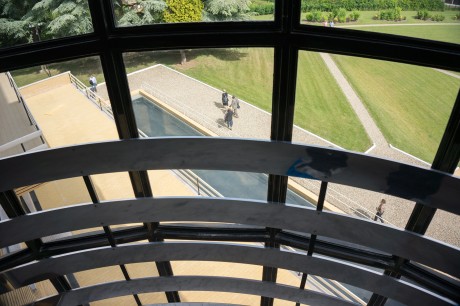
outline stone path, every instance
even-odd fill
[[[361,122],[365,130],[374,146],[366,152],[376,156],[377,156],[395,160],[426,168],[431,166],[429,164],[419,160],[402,152],[392,148],[378,127],[365,106],[348,81],[334,61],[330,54],[320,53],[320,54],[328,69],[334,78]]]
[[[239,112],[239,118],[234,118],[234,127],[232,131],[226,128],[223,120],[224,112],[221,102],[222,89],[217,89],[162,65],[157,65],[128,75],[130,90],[142,89],[157,97],[218,135],[224,137],[239,137],[261,139],[269,139],[271,120],[271,114],[241,100],[241,108]],[[366,218],[373,218],[376,208],[383,194],[336,184],[329,184],[327,200],[348,214]],[[353,101],[354,108],[369,134],[376,144],[375,148],[371,150],[371,155],[388,158],[415,165],[427,167],[427,165],[391,148],[359,99],[345,79],[339,80],[338,84],[345,88],[348,94]],[[460,232],[456,230],[460,217],[440,211],[436,215],[426,234],[454,245],[460,245]],[[388,203],[384,218],[399,227],[404,227],[414,206],[413,202],[385,195]],[[293,142],[316,145],[333,147],[337,146],[305,130],[295,127],[293,133]],[[318,194],[319,182],[305,179],[294,179],[306,188]],[[108,100],[105,84],[99,84],[97,93]],[[333,74],[337,77],[340,71],[334,70]]]
[[[389,146],[385,138],[379,129],[370,115],[362,102],[338,67],[330,55],[326,53],[320,53],[321,58],[323,59],[327,67],[341,89],[344,94],[363,125],[363,126],[372,142],[377,146]]]

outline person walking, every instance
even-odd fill
[[[227,110],[224,116],[224,121],[226,122],[227,126],[230,130],[232,130],[233,122],[233,111],[231,107],[227,107]]]
[[[386,202],[385,199],[382,199],[379,206],[376,209],[376,213],[374,219],[374,221],[380,220],[383,224],[384,222],[382,216],[385,211],[385,206]]]
[[[238,114],[237,109],[241,108],[240,107],[239,101],[237,97],[233,95],[232,98],[232,102],[231,107],[233,110],[234,115],[237,119],[238,118]]]
[[[229,102],[228,95],[228,94],[224,88],[222,95],[222,103],[224,107],[227,107],[228,105],[228,100]]]
[[[97,81],[94,75],[90,75],[92,76],[90,77],[89,82],[91,86],[91,91],[96,92],[97,92]]]

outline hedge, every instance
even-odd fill
[[[273,14],[274,12],[274,3],[252,3],[250,6],[250,10],[251,12],[255,12],[259,15],[266,15]]]
[[[344,8],[348,11],[359,10],[363,11],[366,10],[380,11],[381,10],[394,9],[395,7],[399,7],[403,10],[412,10],[417,11],[417,10],[444,11],[444,4],[443,0],[302,0],[302,12],[313,11],[331,11],[335,9]]]

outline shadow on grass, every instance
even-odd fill
[[[187,52],[187,59],[191,61],[195,59],[200,56],[212,56],[220,60],[227,61],[237,61],[243,58],[248,56],[247,52],[240,49],[234,48],[229,48],[227,49],[201,49],[191,50]]]

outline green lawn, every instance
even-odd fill
[[[333,77],[329,72],[326,66],[318,53],[302,51],[299,55],[295,117],[295,123],[300,126],[322,137],[347,149],[363,152],[372,145],[362,125]]]
[[[350,150],[365,151],[371,144],[362,126],[332,76],[328,71],[319,54],[310,52],[301,52],[299,59],[299,69],[296,101],[295,124],[335,143]],[[271,103],[273,60],[273,50],[258,48],[238,49],[232,51],[234,54],[224,50],[216,50],[212,52],[196,51],[198,55],[193,55],[194,63],[185,68],[180,65],[174,65],[174,68],[192,77],[200,80],[217,88],[225,89],[231,94],[235,93],[242,99],[271,113]],[[218,56],[212,53],[219,52]]]
[[[58,63],[49,64],[48,68],[53,76],[63,72],[69,71],[85,84],[89,87],[88,80],[91,74],[95,75],[99,84],[105,81],[100,62],[97,57],[91,57],[89,58],[80,59]],[[127,74],[160,63],[167,65],[171,65],[180,60],[179,52],[141,52],[139,53],[130,53],[124,54],[124,58]],[[11,73],[14,77],[16,83],[19,87],[44,79],[48,77],[46,73],[40,71],[40,66],[12,71]]]
[[[439,22],[435,22],[430,20],[421,20],[415,18],[417,11],[402,11],[402,16],[406,16],[406,20],[394,22],[396,21],[377,20],[373,17],[378,14],[378,11],[359,11],[360,16],[357,22],[339,23],[334,24],[336,27],[357,25],[380,24],[408,24],[419,23],[428,24],[451,23],[459,23],[460,25],[460,20],[454,20],[453,18],[458,11],[431,11],[430,14],[432,15],[437,14],[444,15],[445,19]],[[312,23],[305,20],[306,13],[302,13],[301,16],[302,23],[305,23],[322,26],[322,23]],[[327,12],[323,12],[323,15],[327,15]],[[352,12],[347,12],[347,17],[350,13]]]
[[[188,53],[188,59],[192,60],[184,66],[178,64],[172,65],[172,68],[182,72],[187,75],[219,89],[226,89],[229,94],[235,94],[242,99],[271,113],[272,80],[273,68],[273,49],[259,48],[252,49],[221,49],[193,50]]]
[[[442,14],[447,17],[441,22],[426,21],[415,19],[416,11],[403,11],[403,15],[407,17],[407,20],[399,22],[380,20],[374,20],[373,17],[378,11],[360,11],[361,16],[357,22],[340,23],[336,23],[336,27],[359,30],[383,33],[399,35],[435,40],[453,43],[460,44],[460,20],[453,20],[452,17],[459,11],[430,12],[433,14]],[[322,26],[322,23],[311,23],[303,22],[307,24]],[[304,18],[305,14],[301,16]]]
[[[262,21],[273,21],[274,19],[274,15],[272,14],[268,14],[270,15],[256,15],[251,17],[251,20]]]
[[[393,145],[428,162],[432,162],[457,95],[460,84],[460,80],[428,68],[375,60],[342,56],[334,56],[334,59],[359,95],[388,141]]]
[[[81,81],[89,87],[88,80],[91,74],[95,75],[99,83],[103,82],[104,80],[100,63],[97,57],[86,58],[59,63],[57,63],[46,65],[50,71],[52,76],[68,71],[70,71]],[[12,71],[11,72],[18,87],[21,87],[34,82],[45,79],[49,76],[44,72],[40,72],[41,68],[40,66],[34,67]]]
[[[453,43],[460,44],[460,23],[457,25],[444,25],[442,24],[430,26],[419,26],[415,25],[396,26],[360,27],[352,28],[358,30],[400,35],[441,41]]]
[[[377,20],[373,19],[376,14],[378,14],[378,11],[360,11],[360,16],[357,22],[347,23],[345,24],[403,24],[422,23],[427,24],[450,23],[459,23],[460,25],[460,20],[454,20],[453,18],[458,11],[431,11],[430,14],[433,15],[437,14],[438,15],[444,15],[445,19],[439,22],[435,22],[430,20],[425,21],[425,20],[416,19],[415,17],[418,11],[402,11],[402,16],[406,16],[406,20],[400,21],[398,22],[382,20]],[[337,26],[341,26],[338,23]]]

